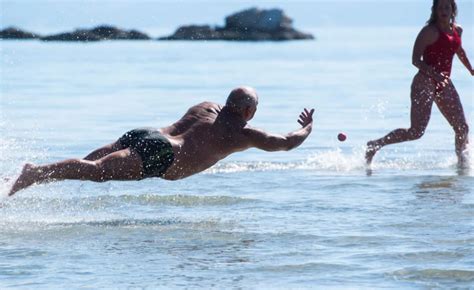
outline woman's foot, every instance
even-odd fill
[[[16,192],[29,186],[36,182],[37,182],[37,175],[35,171],[35,166],[32,164],[26,163],[28,164],[25,164],[22,171],[17,179],[13,185],[8,195],[10,196],[16,193]]]
[[[376,153],[381,147],[378,145],[373,141],[369,141],[367,144],[366,154],[365,155],[366,165],[369,166],[371,165],[372,161],[373,158]]]
[[[465,150],[457,154],[458,160],[458,162],[457,167],[460,169],[469,169],[470,165],[469,151]]]

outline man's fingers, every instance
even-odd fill
[[[309,112],[307,108],[304,108],[304,112],[307,117],[312,117],[313,113],[314,113],[315,109],[311,109]]]
[[[311,122],[312,122],[312,116],[315,110],[313,109],[308,110],[307,108],[304,108],[304,111],[300,113],[299,118],[297,122],[304,127],[307,124]]]

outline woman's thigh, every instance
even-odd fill
[[[449,123],[453,128],[455,130],[464,128],[466,125],[466,120],[462,104],[460,100],[460,97],[456,89],[451,82],[440,94],[435,97],[435,101],[440,111]]]
[[[411,127],[417,129],[424,130],[428,124],[431,115],[431,111],[434,99],[435,93],[435,86],[432,80],[420,73],[418,73],[414,78],[411,87],[411,109],[410,111]]]

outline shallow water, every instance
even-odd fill
[[[376,157],[372,175],[368,177],[363,166],[364,143],[368,140],[409,124],[409,86],[415,71],[410,64],[411,47],[419,27],[385,27],[359,33],[343,28],[314,31],[319,40],[284,43],[170,42],[109,42],[86,44],[1,41],[2,66],[0,141],[0,177],[16,176],[24,162],[44,163],[88,154],[93,149],[116,139],[127,130],[141,126],[163,126],[179,118],[188,106],[204,100],[223,102],[230,89],[241,84],[255,86],[260,95],[260,107],[252,124],[281,134],[297,128],[296,120],[301,108],[314,106],[317,110],[314,132],[300,148],[289,152],[265,153],[255,150],[233,155],[202,174],[175,182],[153,179],[136,182],[114,182],[100,183],[69,181],[34,186],[0,202],[0,287],[35,288],[191,287],[298,288],[391,288],[470,287],[474,282],[474,179],[471,171],[456,171],[452,131],[435,107],[429,129],[421,140],[384,148]],[[452,78],[461,96],[470,125],[473,115],[473,81],[459,62],[455,61]],[[349,139],[342,144],[335,138],[340,131],[345,131]],[[465,41],[465,50],[474,54],[473,42]],[[0,193],[5,195],[9,183],[1,183]],[[465,39],[472,39],[472,34],[465,33]]]

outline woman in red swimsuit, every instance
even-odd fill
[[[463,167],[468,165],[466,148],[468,141],[468,128],[460,98],[450,78],[453,57],[455,53],[460,60],[473,76],[474,71],[461,44],[462,28],[454,22],[457,11],[455,0],[434,0],[431,17],[419,34],[415,43],[412,58],[413,65],[419,69],[413,80],[411,88],[411,127],[407,129],[396,129],[380,139],[367,142],[366,158],[367,164],[370,165],[373,157],[378,150],[386,145],[419,139],[424,133],[429,121],[433,102],[437,105],[443,115],[454,129],[456,153],[458,157],[458,165]]]

